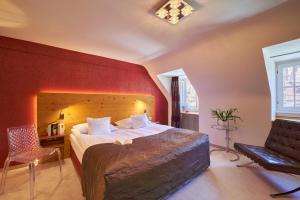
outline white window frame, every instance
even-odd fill
[[[190,82],[186,76],[180,76],[179,79],[179,85],[180,89],[179,87],[180,93],[180,108],[181,112],[186,112],[181,108],[186,107],[187,107],[186,102],[186,95],[183,95],[181,94],[184,93],[186,94],[187,90],[186,92],[186,81],[189,81]],[[187,110],[189,112],[194,113],[198,113],[199,111],[199,101],[198,96],[196,93],[197,97],[197,109]],[[192,85],[193,89],[195,88]]]
[[[277,116],[290,117],[300,117],[300,105],[299,107],[295,107],[295,104],[293,108],[287,108],[283,106],[283,69],[287,67],[293,67],[294,75],[294,85],[292,86],[294,90],[294,102],[295,100],[295,68],[296,66],[300,66],[300,59],[295,59],[297,60],[292,60],[281,62],[276,63],[276,104],[277,102],[276,114]]]
[[[182,93],[186,93],[186,81],[184,78],[183,80],[181,76],[179,79],[179,83],[180,99],[180,109],[182,112],[182,108],[187,106],[186,103],[186,95],[182,95]]]

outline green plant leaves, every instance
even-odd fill
[[[239,111],[238,110],[237,108],[229,108],[231,109],[226,110],[228,109],[223,110],[219,109],[213,110],[211,112],[212,117],[217,119],[217,121],[221,121],[225,122],[231,120],[237,121],[235,120],[237,119],[241,119],[238,115],[234,114]]]

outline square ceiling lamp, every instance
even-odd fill
[[[177,24],[180,20],[189,15],[192,14],[193,10],[194,10],[192,6],[191,6],[183,0],[170,0],[160,8],[156,13],[157,16],[162,19],[172,24]]]

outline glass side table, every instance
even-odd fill
[[[209,152],[211,153],[215,151],[226,151],[224,152],[230,153],[236,156],[236,158],[229,160],[233,162],[236,161],[238,161],[240,158],[239,154],[235,151],[229,147],[231,138],[230,137],[230,132],[238,129],[237,126],[233,125],[230,125],[229,121],[228,121],[222,125],[218,124],[212,125],[211,128],[213,128],[217,130],[220,130],[225,131],[226,136],[225,137],[226,143],[226,147],[218,147],[215,149],[213,149]]]

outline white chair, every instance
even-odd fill
[[[29,165],[30,189],[30,200],[34,199],[35,170],[35,162],[47,156],[57,153],[58,154],[60,171],[60,176],[62,179],[62,168],[61,153],[59,148],[41,148],[40,144],[37,131],[35,125],[28,125],[30,126],[25,126],[9,128],[7,129],[9,149],[9,152],[4,165],[1,183],[0,188],[0,194],[4,193],[4,190],[7,172],[11,161],[15,161],[20,163],[24,163]]]

